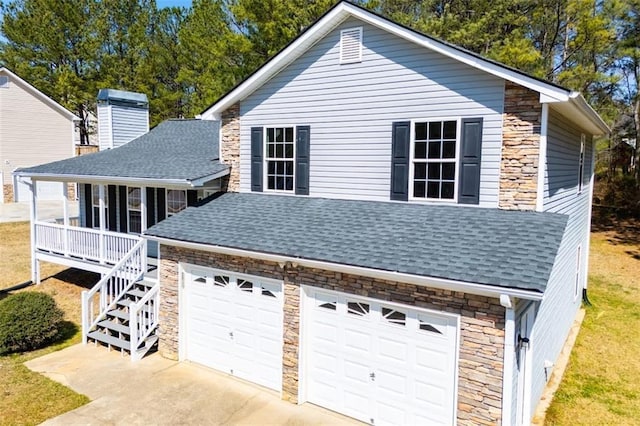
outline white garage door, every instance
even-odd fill
[[[59,182],[38,181],[36,185],[37,191],[37,196],[39,201],[62,200],[63,198],[63,184]],[[25,183],[19,180],[15,179],[14,182],[17,182],[17,202],[26,202],[31,201],[31,194],[29,186]]]
[[[185,354],[187,359],[279,391],[282,386],[283,304],[282,283],[207,269],[193,267],[186,270],[185,279],[184,305],[185,325]]]
[[[305,289],[307,299],[305,306],[305,341],[307,359],[306,380],[308,401],[372,424],[410,424],[414,425],[451,424],[455,422],[457,318],[408,307],[353,297],[347,294]]]

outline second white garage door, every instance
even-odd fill
[[[455,315],[443,315],[409,307],[360,298],[346,294],[306,288],[304,341],[307,364],[306,371],[306,397],[308,401],[372,424],[413,424],[417,425],[450,424],[455,422],[456,366],[458,324]]]
[[[282,326],[283,322],[282,287],[281,283],[248,276],[240,276],[222,271],[193,267],[185,267],[184,305],[183,313],[185,340],[180,343],[184,345],[185,357],[190,360],[276,390],[280,391],[282,386],[282,353],[283,339]]]

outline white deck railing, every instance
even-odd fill
[[[135,282],[141,279],[146,271],[147,265],[146,240],[142,239],[137,242],[126,255],[114,266],[112,270],[101,279],[91,290],[82,292],[82,331],[83,343],[87,343],[87,335],[101,320],[105,318],[108,311],[114,308],[120,298],[133,286]]]
[[[39,250],[95,262],[102,264],[116,264],[141,240],[139,236],[72,226],[66,227],[60,224],[44,222],[35,222],[36,249]]]
[[[130,320],[129,318],[131,354],[132,362],[141,359],[144,354],[138,351],[140,344],[155,330],[158,325],[159,319],[159,284],[155,284],[147,293],[144,297],[137,302],[130,305],[129,310]]]

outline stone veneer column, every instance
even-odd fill
[[[537,194],[537,180],[540,138],[541,116],[542,110],[538,93],[510,82],[506,82],[505,86],[502,143],[502,152],[500,176],[499,207],[503,209],[520,210],[535,210]]]
[[[13,202],[13,185],[9,184],[4,184],[3,187],[3,199],[5,203],[9,203]]]
[[[284,281],[283,356],[283,380],[282,399],[298,403],[299,369],[300,306],[301,284],[429,309],[460,315],[460,335],[459,360],[457,373],[458,385],[457,421],[458,425],[500,424],[502,412],[502,393],[505,311],[497,299],[474,295],[316,269],[287,265],[284,269],[277,263],[247,258],[217,254],[162,245],[160,267],[160,330],[159,351],[162,356],[173,359],[178,358],[178,263],[182,262]]]
[[[237,103],[230,107],[221,114],[221,151],[223,162],[230,166],[230,174],[223,180],[223,191],[227,192],[239,192],[240,184],[240,105]]]

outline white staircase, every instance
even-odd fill
[[[117,348],[123,353],[130,353],[132,361],[139,360],[154,347],[158,339],[156,334],[159,315],[159,285],[155,279],[144,277],[147,271],[146,240],[140,240],[91,290],[82,292],[82,309],[83,343],[90,341],[103,344],[110,348]]]

